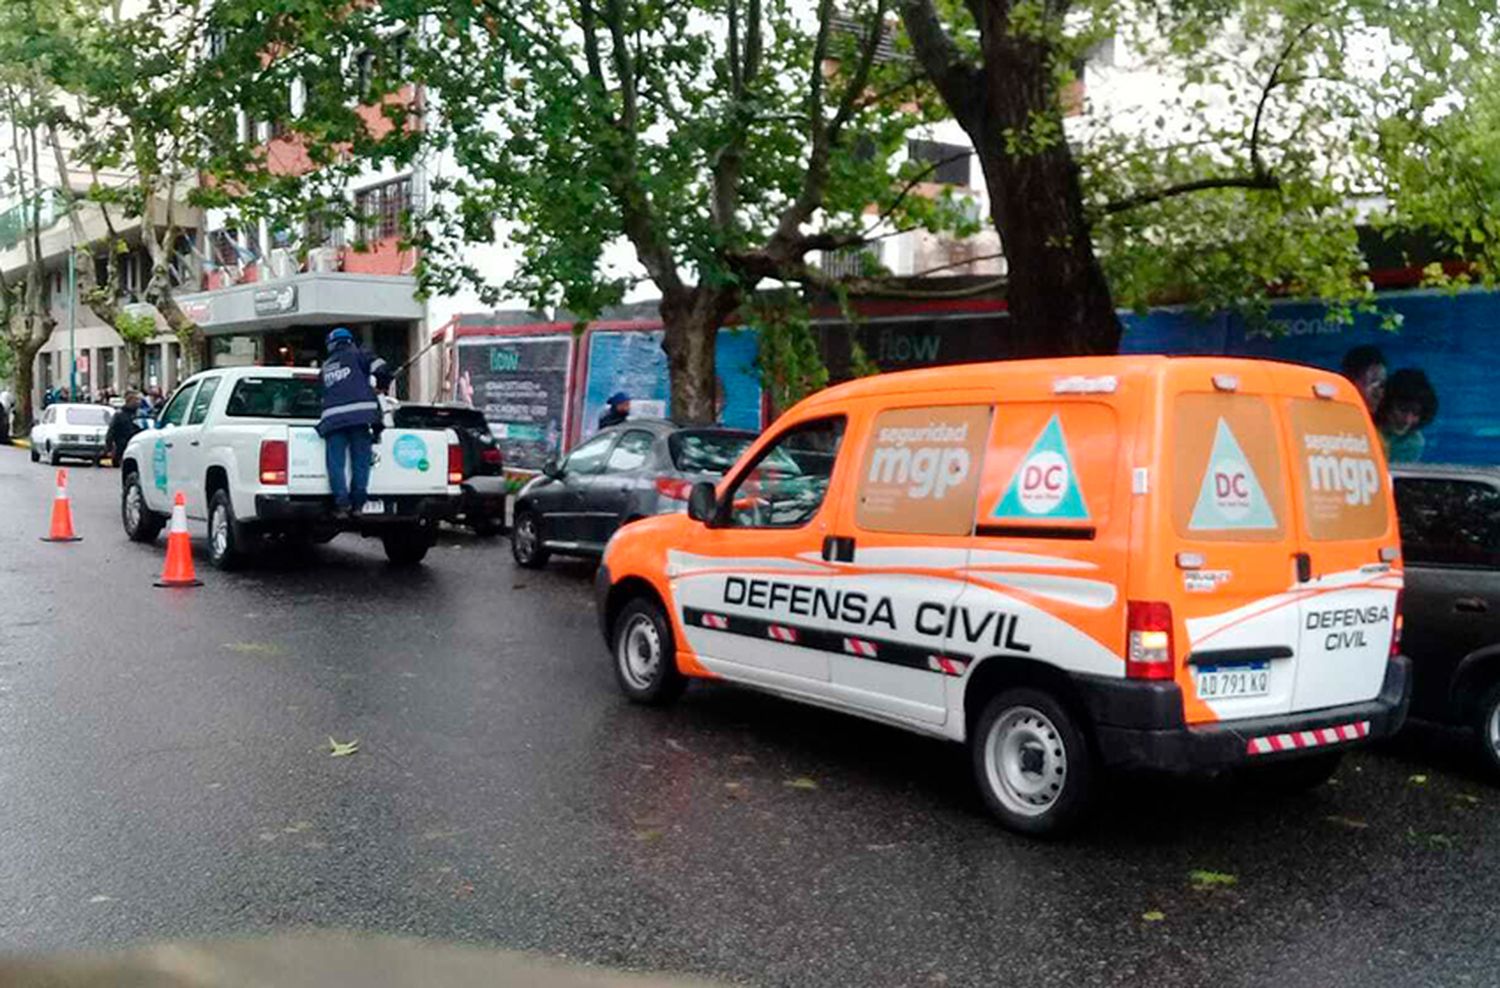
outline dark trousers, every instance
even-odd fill
[[[336,504],[340,507],[352,507],[357,510],[366,502],[372,459],[372,438],[369,426],[361,425],[330,432],[324,437],[329,484]],[[346,462],[349,470],[346,476]]]

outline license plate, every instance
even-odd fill
[[[373,500],[368,500],[362,505],[360,513],[364,515],[377,515],[385,513],[385,506],[382,500],[375,499]]]
[[[1198,698],[1205,700],[1263,696],[1269,692],[1269,666],[1267,662],[1228,666],[1200,666],[1195,671]]]

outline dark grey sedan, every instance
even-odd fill
[[[1500,779],[1500,469],[1403,465],[1395,470],[1395,491],[1401,527],[1405,573],[1403,651],[1411,658],[1414,681],[1412,715],[1473,727],[1482,757]]]
[[[575,448],[560,461],[548,461],[541,475],[527,484],[516,498],[511,544],[516,562],[525,567],[542,567],[552,553],[598,557],[617,527],[644,516],[685,510],[693,483],[718,480],[755,438],[754,433],[713,427],[686,427],[664,420],[640,418],[603,430]]]

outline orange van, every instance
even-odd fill
[[[1398,654],[1402,579],[1392,490],[1380,442],[1353,386],[1331,372],[1259,360],[1128,356],[966,365],[876,376],[828,389],[797,404],[760,438],[718,485],[694,488],[687,513],[649,518],[622,528],[609,543],[597,580],[599,612],[622,690],[639,703],[668,702],[692,678],[721,679],[968,744],[976,782],[1001,822],[1024,833],[1054,832],[1079,818],[1101,769],[1215,770],[1240,767],[1282,787],[1314,785],[1332,775],[1345,748],[1397,730],[1406,714],[1409,664]]]

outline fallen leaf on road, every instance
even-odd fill
[[[686,753],[688,749],[679,742],[671,738],[667,738],[665,741],[666,745],[673,750],[682,753]]]
[[[352,755],[359,750],[359,743],[358,739],[345,743],[337,742],[331,735],[328,739],[331,747],[330,757],[342,757]]]
[[[99,904],[113,901],[112,897],[100,894],[102,895],[93,895],[88,901],[92,904]]]
[[[1323,818],[1326,822],[1350,829],[1359,830],[1367,829],[1370,825],[1365,821],[1344,816],[1330,815]]]
[[[784,782],[785,787],[804,790],[814,790],[818,788],[818,784],[812,779],[804,776],[788,780]]]
[[[282,654],[282,648],[274,643],[260,642],[232,642],[223,644],[224,648],[235,653],[273,656]]]
[[[1422,785],[1426,784],[1428,780],[1428,776],[1424,774],[1416,774],[1409,777],[1409,782],[1416,785]]]
[[[1479,805],[1481,802],[1480,798],[1472,794],[1466,793],[1459,793],[1455,798],[1469,805]]]
[[[1189,879],[1197,889],[1224,888],[1237,884],[1237,876],[1231,874],[1205,870],[1194,870],[1189,872]]]
[[[664,830],[653,828],[636,831],[634,835],[638,841],[647,842],[652,842],[660,840],[664,835]]]
[[[1165,920],[1165,913],[1158,910],[1150,910],[1141,915],[1142,920],[1149,923],[1161,922]]]

